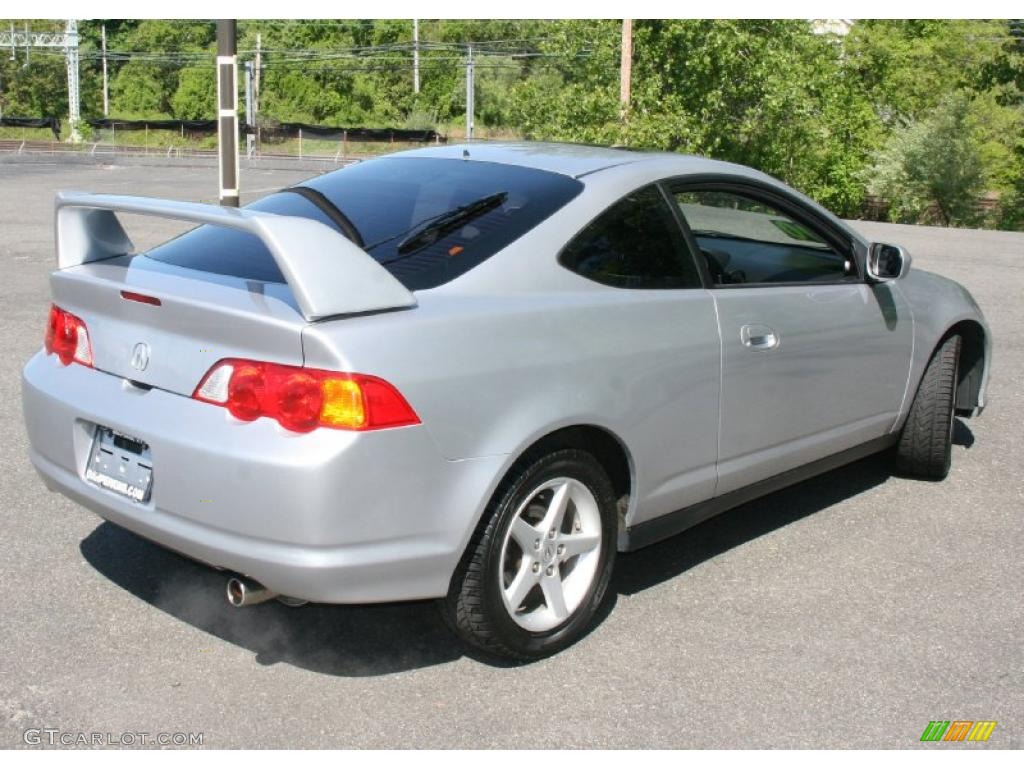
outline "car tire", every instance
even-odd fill
[[[615,496],[606,472],[590,453],[570,448],[522,460],[508,475],[495,494],[452,579],[449,594],[439,603],[448,624],[463,640],[490,655],[521,662],[546,657],[572,644],[587,631],[607,592],[616,552],[618,527]]]
[[[961,341],[959,336],[953,335],[944,340],[933,355],[925,371],[896,447],[897,470],[902,474],[925,479],[940,480],[947,476],[951,467],[952,438],[955,416],[955,398]]]

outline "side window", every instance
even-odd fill
[[[674,191],[674,196],[695,238],[714,284],[832,282],[854,278],[856,274],[851,260],[838,252],[807,227],[774,207],[751,197],[724,191]]]
[[[701,287],[700,276],[678,223],[658,187],[648,186],[628,195],[608,209],[582,231],[562,252],[559,263],[582,276],[602,284],[622,288],[645,289],[672,289]]]

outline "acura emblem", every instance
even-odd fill
[[[139,342],[134,347],[132,352],[131,361],[132,367],[140,371],[145,370],[148,365],[150,358],[150,350],[148,345],[144,342]]]

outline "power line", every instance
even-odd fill
[[[355,55],[328,51],[278,50],[263,48],[260,53],[270,62],[278,63],[337,62],[405,62],[406,58],[382,53],[367,55]],[[123,63],[134,61],[153,63],[206,65],[210,60],[212,54],[204,52],[179,52],[175,53],[131,51],[118,51],[107,49],[105,56],[108,61]],[[519,60],[530,59],[559,59],[568,60],[592,57],[593,53],[587,50],[571,54],[561,54],[532,51],[509,51],[505,52],[477,51],[474,47],[472,55],[495,58]],[[453,51],[444,51],[421,57],[421,64],[441,62],[464,62],[466,57]],[[81,59],[89,61],[101,61],[104,57],[103,51],[87,51],[80,54]],[[240,58],[249,58],[241,54],[257,53],[253,51],[240,51]]]

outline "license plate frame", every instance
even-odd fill
[[[136,503],[145,503],[149,501],[152,490],[152,458],[148,444],[137,438],[97,424],[85,472],[86,481]]]

